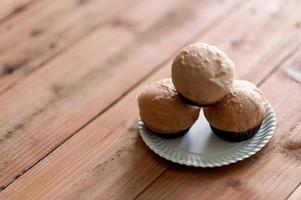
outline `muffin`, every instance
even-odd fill
[[[253,84],[247,81],[235,80],[230,94],[226,95],[223,100],[211,106],[204,109],[204,114],[212,129],[215,134],[224,139],[230,141],[237,142],[241,141],[246,140],[254,136],[259,130],[265,115],[265,103],[266,101],[263,95],[257,87]]]
[[[194,123],[198,119],[200,108],[190,105],[185,104],[179,97],[177,91],[172,83],[171,79],[162,79],[146,86],[138,95],[138,101],[139,111],[141,119],[144,123],[145,127],[153,132],[158,135],[165,138],[171,138],[178,137],[184,135],[187,131]]]
[[[231,59],[221,50],[214,46],[203,43],[195,43],[186,47],[181,51],[178,54],[174,59],[172,65],[172,81],[180,96],[186,103],[193,105],[204,107],[215,103],[223,99],[224,96],[230,93],[233,80],[235,66]]]

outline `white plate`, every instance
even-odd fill
[[[189,166],[200,167],[216,167],[231,164],[249,157],[257,152],[265,146],[272,136],[275,130],[276,124],[276,120],[275,113],[270,103],[266,103],[266,107],[267,113],[260,129],[256,135],[250,139],[242,142],[228,142],[219,138],[212,131],[202,112],[201,112],[198,120],[184,136],[174,139],[164,139],[153,134],[152,132],[145,129],[143,122],[139,120],[138,126],[141,137],[148,147],[157,154],[164,158],[173,162]]]

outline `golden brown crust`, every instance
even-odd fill
[[[219,129],[226,131],[240,132],[255,127],[263,121],[265,113],[265,100],[262,94],[256,86],[249,82],[247,85],[245,81],[243,82],[234,82],[232,92],[226,96],[225,96],[223,100],[214,105],[204,109],[204,113],[206,118],[211,125]]]
[[[184,48],[175,58],[172,65],[172,80],[177,90],[184,96],[194,102],[201,104],[211,104],[220,100],[227,94],[230,93],[232,85],[234,73],[234,64],[228,56],[222,51],[216,47],[203,43],[194,43]]]
[[[141,119],[147,125],[149,129],[153,130],[159,133],[176,133],[183,130],[190,128],[198,118],[200,109],[197,107],[189,105],[183,103],[179,97],[177,92],[172,83],[171,79],[163,79],[148,85],[139,93],[138,98],[139,111]]]

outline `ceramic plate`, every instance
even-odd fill
[[[266,107],[267,113],[260,129],[256,135],[250,139],[242,142],[228,142],[219,138],[212,131],[202,112],[201,112],[198,120],[184,136],[174,139],[163,139],[153,134],[152,132],[145,129],[143,122],[139,120],[138,126],[141,136],[148,147],[157,154],[162,157],[173,162],[189,166],[200,167],[216,167],[231,164],[249,157],[257,152],[265,146],[272,136],[275,130],[276,124],[276,120],[275,113],[270,103],[266,103]]]

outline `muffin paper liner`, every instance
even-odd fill
[[[162,138],[169,139],[177,138],[182,136],[186,134],[189,131],[190,127],[187,129],[174,133],[162,133],[154,132],[154,131],[150,129],[145,125],[145,128],[149,131],[158,136]]]
[[[240,142],[249,139],[255,135],[259,130],[261,126],[262,123],[260,123],[260,124],[253,128],[249,129],[245,131],[240,132],[236,132],[226,131],[216,128],[210,124],[210,126],[212,130],[216,135],[225,140],[232,142]]]

